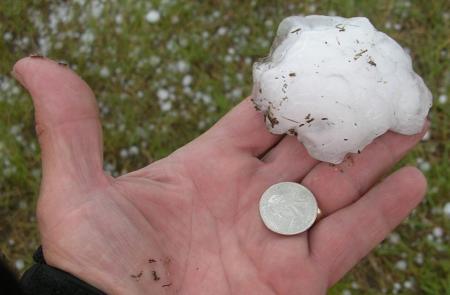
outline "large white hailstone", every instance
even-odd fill
[[[252,97],[255,107],[264,113],[268,130],[273,133],[297,135],[298,140],[304,144],[311,156],[319,160],[337,164],[342,162],[347,153],[357,153],[376,138],[389,130],[407,135],[420,133],[432,102],[432,96],[422,79],[413,70],[410,56],[395,41],[385,34],[376,30],[367,18],[361,17],[347,18],[312,15],[304,17],[300,16],[288,17],[281,22],[269,56],[254,65],[253,72],[254,87]]]

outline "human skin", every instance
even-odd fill
[[[255,111],[249,99],[245,99],[204,134],[168,156],[134,172],[113,179],[103,171],[101,125],[94,95],[86,83],[68,68],[46,58],[24,58],[16,63],[12,73],[30,93],[35,107],[36,129],[41,147],[43,176],[37,208],[37,218],[44,254],[48,264],[66,271],[110,294],[323,294],[399,224],[422,199],[426,189],[426,179],[415,167],[404,167],[379,182],[380,178],[419,141],[423,134],[405,136],[389,132],[378,138],[361,153],[334,167],[309,157],[304,147],[293,137],[272,135],[266,130],[262,114]],[[282,236],[269,231],[259,218],[258,203],[261,195],[270,185],[283,181],[296,181],[313,191],[324,216],[307,232],[293,236]]]

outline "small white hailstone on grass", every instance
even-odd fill
[[[115,20],[116,24],[122,24],[123,20],[123,16],[121,14],[117,14],[115,17]]]
[[[389,238],[389,242],[393,244],[397,244],[399,243],[401,239],[399,234],[394,232],[395,233],[390,234],[388,240]]]
[[[316,11],[317,7],[317,5],[313,3],[314,4],[310,4],[308,7],[308,11],[312,13],[314,13]]]
[[[177,62],[176,65],[177,70],[181,73],[184,73],[188,71],[190,67],[190,66],[186,61],[182,60],[181,60]]]
[[[22,201],[19,202],[19,208],[22,209],[26,209],[28,206],[27,202],[22,200]]]
[[[402,287],[400,283],[396,282],[393,284],[393,290],[396,294],[399,290],[401,290]]]
[[[5,32],[3,36],[3,39],[8,42],[8,41],[12,40],[12,38],[13,36],[11,32]]]
[[[17,270],[22,270],[24,268],[24,264],[25,265],[23,260],[21,259],[19,259],[15,261],[15,266]]]
[[[136,146],[131,146],[128,151],[130,155],[138,155],[139,153],[139,148]]]
[[[358,153],[377,137],[390,130],[407,135],[411,135],[420,132],[432,102],[432,95],[421,78],[413,71],[411,59],[395,41],[385,34],[376,30],[367,18],[360,17],[348,18],[312,15],[304,17],[296,16],[286,18],[280,24],[269,56],[253,66],[253,79],[254,85],[252,97],[255,107],[264,113],[268,129],[275,134],[294,134],[305,146],[311,156],[319,160],[337,164],[343,160],[347,153]]]
[[[430,188],[429,188],[428,192],[432,194],[435,194],[439,192],[439,187],[435,186],[434,186]]]
[[[26,36],[22,38],[17,41],[17,45],[21,47],[25,47],[29,45],[30,41],[30,38]]]
[[[206,127],[207,123],[204,121],[198,121],[197,127],[200,129],[202,129]]]
[[[63,43],[61,41],[57,41],[54,45],[54,48],[57,49],[61,49],[63,47]]]
[[[441,94],[438,99],[441,104],[445,104],[447,101],[447,97],[448,99],[447,95],[443,94]]]
[[[266,19],[264,23],[265,26],[271,28],[273,25],[273,20],[269,19]]]
[[[7,176],[11,176],[15,174],[17,171],[17,167],[13,166],[12,167],[8,167],[5,169],[3,169],[3,175]]]
[[[193,81],[193,77],[191,75],[188,75],[184,76],[182,80],[182,84],[183,86],[187,86],[191,85]]]
[[[424,172],[428,172],[431,168],[431,164],[428,162],[426,161],[424,162],[419,165],[419,169],[423,171]]]
[[[13,239],[9,239],[8,242],[9,245],[12,246],[15,244],[15,240]]]
[[[350,290],[346,289],[342,291],[342,295],[351,295],[352,294]]]
[[[123,158],[127,158],[128,156],[128,151],[125,149],[121,149],[120,152],[120,156]]]
[[[13,86],[11,90],[11,94],[15,94],[13,95],[19,94],[20,90],[17,86]]]
[[[191,87],[189,86],[187,87],[183,87],[183,93],[187,95],[192,95],[193,92]]]
[[[5,91],[5,92],[9,90],[12,85],[11,80],[9,78],[2,76],[0,76],[0,78],[3,78],[1,79],[0,80],[0,89],[1,91]]]
[[[37,179],[41,178],[41,170],[37,168],[35,170],[34,168],[31,172],[32,176]]]
[[[212,14],[211,16],[214,18],[219,18],[221,16],[221,12],[219,10],[215,10]]]
[[[106,67],[102,67],[100,71],[100,76],[104,78],[109,77],[110,73],[110,70]]]
[[[103,11],[104,6],[103,1],[92,1],[91,4],[91,8],[90,12],[91,12],[93,17],[95,18],[99,18],[101,15]]]
[[[173,52],[176,51],[177,47],[177,45],[175,41],[171,39],[172,40],[170,40],[166,43],[166,47],[169,51]]]
[[[403,285],[405,289],[412,289],[414,285],[414,282],[410,280],[406,280],[408,281],[405,281]]]
[[[203,95],[202,93],[201,99],[203,102],[203,103],[207,104],[211,104],[212,100],[212,97],[208,94],[204,93]]]
[[[407,262],[404,260],[400,260],[396,262],[395,267],[400,270],[403,271],[405,271],[407,268]]]
[[[172,106],[172,105],[171,101],[163,101],[161,102],[160,103],[160,107],[162,111],[167,111],[171,110]]]
[[[165,100],[169,98],[169,91],[163,88],[159,89],[158,88],[157,95],[158,99],[161,100]]]
[[[189,40],[186,38],[180,38],[179,41],[179,43],[181,47],[185,47],[189,44]]]
[[[414,258],[415,262],[419,265],[422,265],[424,262],[424,255],[422,253],[418,253],[415,258],[415,260]]]
[[[440,238],[442,237],[444,232],[442,228],[440,227],[435,227],[433,230],[433,234],[436,238]]]
[[[250,27],[244,26],[242,27],[241,28],[241,32],[245,35],[247,35],[251,33],[251,31]]]
[[[115,168],[113,164],[109,163],[105,163],[104,166],[104,170],[109,174],[111,174],[114,170]]]
[[[211,105],[208,105],[207,110],[209,113],[213,113],[217,111],[217,106],[213,104],[209,104]]]
[[[41,36],[43,37],[39,37],[38,40],[39,52],[44,55],[47,55],[48,53],[52,47],[52,43],[49,37],[47,36]]]
[[[231,94],[232,98],[237,99],[241,98],[243,93],[242,89],[240,88],[234,88],[231,92]]]
[[[450,218],[450,202],[448,202],[444,205],[443,210],[444,215]]]
[[[150,65],[155,66],[159,64],[161,60],[161,58],[159,56],[153,55],[149,57],[148,60],[150,64]]]
[[[231,63],[233,61],[233,57],[231,55],[227,54],[224,59],[225,62],[227,63]]]
[[[445,10],[442,14],[442,17],[446,20],[450,19],[450,13],[446,11]]]
[[[9,130],[12,135],[16,135],[20,133],[22,129],[23,126],[19,124],[15,125],[14,125],[9,129],[11,130]]]
[[[85,43],[90,43],[94,41],[95,37],[95,35],[91,32],[93,31],[88,30],[84,32],[81,36],[81,41]]]
[[[171,18],[171,23],[173,24],[177,24],[179,21],[179,17],[177,15],[173,15]]]
[[[225,27],[220,27],[217,32],[218,35],[220,36],[224,36],[228,31],[229,30]]]
[[[145,18],[148,22],[153,24],[158,22],[160,19],[160,12],[156,10],[151,10],[146,14]]]

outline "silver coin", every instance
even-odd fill
[[[277,233],[285,235],[294,235],[305,231],[313,224],[317,217],[318,211],[318,206],[314,194],[305,187],[299,184],[291,182],[282,182],[271,186],[264,192],[260,200],[260,204],[259,208],[261,217],[265,225],[271,230]]]

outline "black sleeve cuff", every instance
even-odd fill
[[[33,256],[33,259],[36,263],[24,273],[20,281],[24,294],[29,295],[91,295],[106,294],[94,287],[82,281],[71,274],[57,268],[47,265],[42,251],[42,247],[39,247]]]

